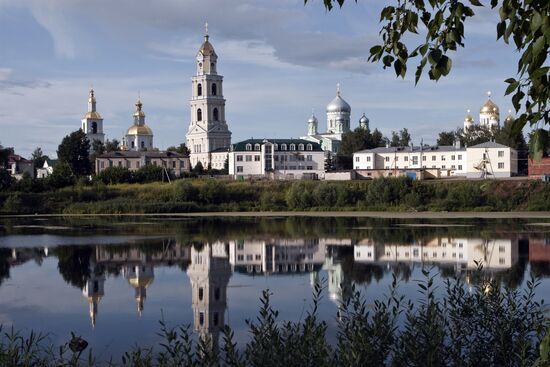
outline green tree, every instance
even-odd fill
[[[370,149],[386,145],[385,144],[383,135],[377,128],[372,132],[368,129],[357,128],[353,131],[347,132],[342,135],[342,139],[337,156],[337,165],[341,168],[349,169],[352,168],[352,157],[355,152],[366,149]],[[334,164],[334,161],[329,163]]]
[[[70,167],[75,176],[89,175],[92,170],[91,163],[89,157],[90,143],[84,132],[80,129],[64,137],[57,151],[58,158],[60,162],[66,162]]]
[[[109,152],[118,151],[120,150],[120,142],[116,139],[112,139],[114,140],[107,140],[104,145],[105,145],[105,152]]]
[[[408,146],[410,143],[412,139],[410,134],[406,128],[403,129],[398,132],[392,131],[392,135],[390,141],[390,146],[395,147],[401,147]]]
[[[42,149],[38,147],[33,151],[31,160],[33,161],[34,167],[35,169],[43,167],[44,163],[49,157],[43,154]]]
[[[13,148],[4,148],[1,144],[0,146],[0,167],[2,167],[7,168],[8,160],[9,156],[13,154],[14,154],[14,152]]]
[[[529,134],[529,149],[530,157],[536,160],[539,160],[543,158],[548,156],[549,144],[549,135],[547,130],[543,129],[537,129]]]
[[[4,191],[9,189],[10,188],[11,188],[14,183],[14,180],[6,169],[0,168],[0,191]]]
[[[380,19],[382,26],[380,33],[381,43],[370,48],[369,60],[373,62],[382,62],[384,69],[392,67],[398,77],[405,78],[408,62],[412,59],[418,61],[415,73],[415,83],[419,81],[426,67],[429,78],[436,81],[450,73],[452,66],[452,59],[448,55],[464,45],[465,22],[476,15],[475,9],[483,6],[479,0],[470,0],[466,2],[446,0],[425,0],[405,1],[393,0],[382,9]],[[518,52],[517,75],[504,81],[508,85],[505,95],[513,94],[512,102],[516,111],[523,111],[513,123],[512,132],[519,133],[527,123],[535,125],[541,121],[545,124],[550,124],[550,67],[547,62],[550,49],[550,2],[546,0],[499,1],[491,0],[490,7],[499,14],[495,21],[495,31],[497,40],[501,40],[507,45],[511,42]],[[346,0],[323,0],[325,8],[330,11],[337,3],[341,8]],[[418,42],[416,47],[409,48],[405,43],[405,38],[407,43]]]
[[[192,171],[198,174],[203,174],[204,172],[204,168],[201,161],[200,161],[193,167]]]
[[[453,145],[456,139],[455,131],[444,131],[439,133],[439,136],[437,140],[437,145],[440,146],[449,146]]]
[[[176,152],[185,156],[188,157],[190,153],[190,151],[187,147],[185,143],[183,143],[178,146],[179,147],[172,146],[168,147],[167,151],[171,151]]]
[[[54,168],[53,173],[47,177],[47,184],[50,188],[55,189],[64,187],[74,185],[76,179],[71,168],[68,163],[64,161],[60,161]]]
[[[108,167],[102,171],[98,175],[97,173],[96,179],[106,184],[130,183],[133,181],[133,177],[132,173],[128,168],[124,167],[118,167]]]

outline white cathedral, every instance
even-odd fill
[[[223,76],[217,73],[217,56],[213,47],[209,40],[207,24],[203,43],[196,56],[196,75],[192,77],[192,91],[190,103],[191,119],[186,136],[187,146],[190,151],[190,160],[193,167],[200,161],[204,168],[223,169],[226,161],[229,148],[231,144],[231,132],[225,119],[225,100],[223,96]]]
[[[491,96],[491,92],[487,92],[487,100],[480,109],[479,118],[479,126],[491,129],[500,127],[500,111],[498,106],[492,101]],[[464,133],[473,128],[476,124],[469,110],[467,110],[467,114],[464,119],[463,128],[464,126]],[[511,113],[510,109],[509,113],[505,120],[505,124],[512,122],[514,119]]]
[[[327,128],[325,133],[318,133],[318,121],[313,112],[308,121],[308,132],[306,136],[300,138],[320,144],[323,150],[335,154],[338,152],[343,134],[350,131],[351,106],[342,98],[339,85],[338,83],[336,97],[327,105],[326,110]],[[369,129],[369,119],[363,114],[359,121],[359,127],[365,129]]]

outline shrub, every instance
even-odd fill
[[[198,199],[198,194],[199,190],[190,182],[186,180],[179,180],[175,182],[174,189],[174,201],[184,201],[189,202],[194,201]]]
[[[124,167],[118,167],[109,167],[102,171],[96,176],[96,180],[97,180],[105,184],[110,184],[129,183],[133,182],[133,176],[131,172],[128,168]]]

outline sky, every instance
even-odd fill
[[[515,76],[518,55],[513,48],[496,39],[498,12],[487,7],[476,9],[477,15],[466,23],[466,47],[452,54],[453,68],[450,76],[436,83],[425,78],[415,88],[414,81],[415,64],[409,65],[409,74],[404,80],[396,78],[393,70],[383,70],[382,65],[367,62],[368,50],[379,41],[379,13],[385,2],[374,0],[347,1],[343,8],[326,12],[320,0],[310,0],[306,6],[302,0],[116,0],[0,0],[0,144],[15,147],[17,154],[28,157],[36,147],[41,147],[45,154],[55,157],[57,147],[64,136],[79,128],[87,106],[88,91],[93,85],[97,100],[97,109],[104,119],[104,131],[108,139],[120,139],[131,124],[137,96],[141,96],[147,124],[154,130],[154,145],[160,149],[183,143],[190,120],[191,77],[195,74],[195,57],[204,37],[204,23],[208,21],[210,39],[218,56],[218,73],[224,76],[224,96],[226,100],[226,118],[234,142],[250,138],[296,138],[307,134],[307,121],[313,110],[318,118],[320,133],[326,130],[325,106],[335,97],[336,84],[340,83],[342,96],[352,107],[352,129],[364,112],[369,119],[371,129],[378,128],[385,134],[405,128],[411,133],[414,143],[435,143],[439,132],[461,127],[467,109],[471,109],[475,120],[489,90],[501,111],[501,122],[511,107],[511,99],[504,96],[505,79]]]

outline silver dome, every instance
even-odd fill
[[[326,110],[327,113],[332,112],[345,112],[349,113],[351,112],[351,108],[349,104],[344,100],[341,97],[339,92],[336,97],[327,105]]]
[[[367,124],[369,123],[369,119],[366,117],[364,113],[363,114],[359,121],[360,124]]]
[[[309,119],[308,118],[308,123],[317,123],[318,121],[314,114],[313,113]]]

